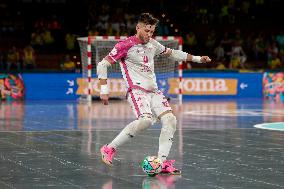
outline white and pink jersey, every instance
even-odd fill
[[[158,87],[156,81],[156,76],[154,72],[154,59],[155,55],[158,55],[166,51],[166,47],[161,44],[157,41],[151,38],[148,43],[144,44],[135,36],[130,37],[117,43],[113,49],[106,58],[112,62],[110,63],[115,63],[120,61],[121,70],[128,89],[141,89],[145,91],[155,91]]]

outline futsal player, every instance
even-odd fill
[[[120,63],[121,69],[127,88],[127,99],[137,119],[130,123],[108,144],[104,145],[101,149],[102,161],[109,165],[113,165],[113,158],[120,146],[134,137],[140,132],[148,128],[152,125],[154,119],[156,118],[162,123],[162,127],[159,139],[158,159],[159,157],[163,163],[162,168],[162,173],[175,174],[181,174],[181,171],[175,168],[173,164],[175,160],[167,160],[172,144],[174,134],[176,130],[177,121],[175,115],[174,115],[167,99],[158,88],[154,71],[154,57],[158,55],[169,57],[177,61],[190,61],[200,63],[206,63],[212,60],[207,56],[194,56],[183,51],[167,48],[152,38],[154,32],[159,21],[149,13],[142,13],[139,18],[136,28],[136,34],[122,41],[118,42],[109,54],[98,63],[97,68],[97,72],[100,83],[100,97],[104,104],[107,105],[109,98],[109,91],[107,83],[107,69],[111,64]]]

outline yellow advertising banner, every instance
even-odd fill
[[[114,79],[108,79],[108,84],[110,92],[110,97],[112,97],[125,96],[126,92],[124,81],[121,77],[121,79],[115,78],[117,79],[112,78]],[[77,81],[78,89],[76,93],[78,95],[88,94],[88,84],[87,79],[82,78],[78,78]],[[91,82],[92,84],[92,91],[91,91],[93,96],[99,96],[100,91],[99,80],[96,78],[92,78]]]
[[[211,78],[184,78],[182,82],[183,95],[236,95],[237,93],[238,79]],[[111,79],[108,79],[108,83],[110,91],[110,96],[112,97],[125,96],[126,92],[124,81],[122,78],[115,78]],[[78,95],[88,94],[88,86],[87,79],[79,78],[77,79],[78,89],[76,93]],[[168,94],[178,94],[179,85],[178,78],[171,78],[167,81],[169,82],[169,87]],[[100,89],[99,85],[99,81],[97,78],[93,78],[91,84],[92,82],[92,95],[99,96]]]
[[[237,93],[238,80],[236,79],[215,78],[185,78],[182,80],[182,84],[183,94],[186,95],[236,95]],[[178,94],[179,82],[178,78],[171,78],[167,81],[169,81],[169,89],[168,93],[171,94]]]

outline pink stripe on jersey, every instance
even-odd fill
[[[141,114],[141,112],[140,111],[137,103],[133,93],[132,91],[128,92],[130,93],[132,101],[136,111],[137,115],[138,118]]]
[[[124,58],[121,63],[122,63],[124,71],[128,85],[129,88],[132,88],[133,87],[133,83],[131,79],[128,71],[127,66],[124,60]]]

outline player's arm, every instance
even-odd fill
[[[99,81],[100,87],[100,98],[103,102],[104,105],[108,105],[109,93],[108,85],[107,84],[107,70],[109,66],[111,66],[110,60],[108,60],[108,57],[107,57],[102,60],[102,61],[98,63],[97,68],[97,73]]]
[[[195,56],[188,53],[184,52],[180,50],[176,50],[168,48],[167,48],[165,52],[162,54],[168,57],[172,58],[177,61],[189,61],[199,63],[204,63],[211,62],[211,59],[207,56]]]
[[[115,63],[126,55],[125,46],[127,46],[127,42],[129,42],[125,40],[116,44],[114,48],[112,50],[102,61],[98,63],[97,68],[97,74],[99,79],[100,87],[100,97],[104,104],[107,105],[108,103],[109,95],[109,91],[107,83],[107,68],[113,64]]]

